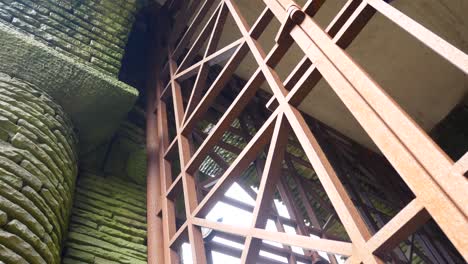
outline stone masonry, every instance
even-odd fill
[[[144,111],[134,105],[139,92],[133,87],[118,80],[128,38],[139,11],[153,0],[0,0],[0,264],[119,263],[144,264],[147,259],[146,234],[146,165],[144,123]]]
[[[139,8],[145,4],[146,0],[53,0],[0,0],[0,23],[7,24],[20,31],[32,36],[37,40],[54,48],[72,58],[84,63],[92,65],[96,69],[114,76],[118,76],[127,39]]]
[[[76,139],[70,122],[60,106],[53,102],[49,96],[37,88],[4,74],[0,73],[0,262],[16,264],[27,263],[59,263],[62,244],[67,230],[77,169]]]
[[[68,238],[64,252],[63,264],[84,263],[113,263],[142,264],[146,263],[146,191],[144,187],[116,177],[103,177],[88,173],[82,173],[78,181]]]

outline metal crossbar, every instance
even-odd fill
[[[167,50],[166,65],[162,56],[155,65],[156,78],[148,86],[148,249],[149,263],[179,263],[178,248],[183,240],[190,244],[193,263],[207,263],[211,261],[206,251],[208,246],[239,257],[242,263],[260,263],[259,250],[266,250],[288,256],[288,263],[295,263],[306,256],[292,252],[291,245],[313,252],[320,251],[329,253],[330,262],[337,263],[334,253],[347,256],[347,263],[385,263],[383,256],[411,236],[411,258],[421,249],[414,246],[415,232],[430,219],[434,220],[464,259],[468,260],[468,231],[466,218],[468,211],[468,184],[465,178],[467,155],[456,162],[452,161],[409,116],[344,50],[360,32],[376,12],[382,14],[468,75],[468,56],[464,53],[382,0],[349,0],[324,31],[312,18],[325,1],[309,0],[302,8],[290,0],[264,0],[265,8],[251,28],[234,0],[206,0],[199,3],[193,2],[179,12],[171,35],[157,37],[169,39],[168,46],[155,45],[158,52]],[[363,128],[409,188],[415,197],[378,230],[359,211],[370,210],[369,203],[350,194],[319,141],[317,131],[311,129],[304,116],[297,108],[303,99],[323,77]],[[273,93],[268,105],[272,111],[242,148],[226,145],[238,156],[229,164],[222,164],[223,170],[206,190],[198,180],[197,170],[208,156],[222,160],[213,150],[229,130],[248,136],[249,131],[231,127],[257,93],[262,84],[267,84]],[[253,162],[259,167],[259,184],[254,206],[237,205],[252,211],[253,218],[251,226],[242,228],[203,219],[218,201],[236,203],[225,198],[224,193]],[[285,167],[294,172],[294,158],[287,152],[288,136],[293,133],[323,188],[330,205],[323,204],[329,215],[327,223],[321,223],[309,201],[307,186],[302,186],[298,175],[292,176],[312,227],[321,238],[311,238],[311,227],[304,225],[304,216],[299,213],[287,182],[282,176]],[[258,67],[239,91],[209,132],[196,131],[197,124],[202,121],[248,53],[252,55]],[[305,55],[283,83],[274,69],[293,44],[297,44]],[[202,227],[230,236],[244,244],[242,253],[219,244],[206,244],[201,231]],[[274,18],[284,23],[273,48],[267,55],[257,40]],[[216,51],[228,14],[232,18],[241,35],[240,39]],[[349,237],[349,241],[339,241],[326,234],[326,229],[334,219],[339,219]],[[291,220],[282,219],[277,212],[272,217],[272,201],[277,190],[291,214]],[[290,220],[297,230],[296,234],[264,230],[268,219],[274,219],[281,230],[283,223]],[[206,84],[210,67],[222,61],[226,61],[219,74],[207,88]],[[181,174],[174,175],[168,153],[177,152]],[[184,98],[181,82],[196,77],[189,97]],[[184,220],[176,215],[176,199],[177,195],[183,195]],[[176,134],[171,144],[169,139],[170,119],[169,114],[173,114]],[[262,240],[274,241],[283,244],[283,248],[268,247]],[[257,165],[258,155],[267,149],[264,166]],[[193,133],[197,133],[201,145],[195,150],[192,141]],[[195,15],[186,27],[187,20],[178,18],[191,13]],[[206,51],[199,52],[205,40],[209,42]],[[201,55],[201,60],[192,64],[194,58]],[[175,6],[177,1],[167,1]],[[367,212],[368,218],[372,218],[372,213]],[[198,6],[198,12],[191,11]]]

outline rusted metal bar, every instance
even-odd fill
[[[261,248],[261,250],[269,253],[278,255],[279,256],[286,257],[290,254],[289,250],[285,250],[284,248],[280,248],[266,243],[262,243]],[[244,238],[230,234],[226,233],[218,232],[214,231],[216,235],[215,236],[231,241],[236,243],[243,244],[245,240]],[[309,261],[309,258],[299,253],[291,252],[298,261],[305,262]],[[236,257],[240,258],[242,251],[238,250],[235,257]],[[226,245],[220,244],[218,245],[221,247]],[[263,260],[259,259],[260,263]]]
[[[198,26],[202,21],[215,1],[213,0],[205,0],[200,8],[198,12],[195,16],[192,22],[183,36],[175,48],[173,53],[169,54],[171,59],[177,60],[184,50],[186,46],[190,41],[191,38],[197,29]],[[185,20],[181,19],[177,21],[182,24]],[[174,36],[175,39],[178,36]]]
[[[185,19],[190,16],[192,11],[198,8],[203,2],[201,1],[192,1],[191,3],[180,10],[176,16],[176,23],[171,31],[171,33],[169,37],[168,45],[173,46],[177,44],[176,42],[180,36],[180,35],[186,26],[186,23],[183,22],[187,20]],[[181,3],[184,1],[178,1]]]
[[[346,256],[350,256],[352,253],[352,247],[351,243],[335,241],[323,239],[313,239],[299,235],[284,233],[273,232],[258,228],[246,228],[233,226],[220,223],[214,222],[200,218],[193,218],[193,224],[222,232],[234,234],[246,237],[246,236],[251,235],[258,239],[281,243],[302,248],[332,253]]]
[[[152,264],[163,263],[164,255],[162,254],[164,246],[163,239],[163,227],[162,220],[159,214],[161,210],[161,182],[159,170],[159,149],[157,121],[155,112],[156,98],[156,91],[161,89],[155,86],[160,86],[160,82],[148,84],[147,94],[146,123],[146,144],[148,164],[147,167],[147,209],[148,251],[148,263]]]
[[[306,153],[317,172],[328,194],[348,232],[348,234],[359,249],[363,247],[366,239],[370,238],[370,233],[365,224],[360,217],[356,209],[353,205],[344,188],[341,184],[332,168],[322,153],[317,154],[317,151],[321,151],[320,146],[313,141],[313,136],[299,112],[291,107],[285,100],[285,96],[287,95],[287,91],[276,74],[271,68],[267,66],[261,48],[256,43],[248,34],[248,26],[241,17],[239,10],[232,1],[226,0],[226,4],[230,9],[232,14],[252,53],[263,72],[267,81],[280,104],[279,109],[285,113],[296,135],[303,144]],[[271,7],[275,2],[277,9],[281,8],[282,14],[278,17],[285,17],[287,12],[273,0],[265,2]],[[369,263],[381,263],[381,261],[372,256],[367,253],[361,253],[367,255]]]
[[[214,146],[220,139],[226,130],[248,104],[250,100],[255,94],[260,85],[264,80],[263,75],[259,72],[252,77],[242,90],[228,109],[221,118],[214,128],[210,133],[207,138],[194,155],[188,166],[188,170],[192,172],[201,164],[205,157],[204,157]]]
[[[161,76],[159,74],[163,58],[158,54],[158,50],[162,48],[161,46],[162,40],[165,36],[159,29],[165,26],[167,21],[165,16],[159,16],[159,19],[153,19],[153,23],[158,25],[151,28],[152,35],[151,42],[156,48],[150,52],[153,58],[150,62],[151,76],[148,80],[146,86],[146,140],[147,162],[147,180],[146,184],[147,192],[147,237],[148,263],[153,264],[164,263],[165,253],[164,255],[165,248],[163,232],[165,228],[164,220],[162,215],[163,205],[163,199],[162,190],[163,180],[160,173],[161,162],[160,155],[163,151],[162,141],[160,141],[162,131],[159,130],[159,121],[156,117],[161,114],[158,112],[159,94],[162,89],[160,80]]]
[[[162,100],[158,99],[157,102],[157,109],[158,133],[160,136],[159,148],[160,162],[160,166],[159,170],[161,182],[162,193],[165,194],[172,184],[172,176],[171,165],[168,160],[164,159],[164,154],[168,148],[169,144],[168,134],[167,112],[166,103]],[[175,204],[173,200],[169,199],[167,195],[162,195],[161,199],[162,205],[163,230],[164,242],[164,252],[156,252],[164,256],[164,263],[177,263],[179,259],[175,250],[169,247],[171,238],[176,232]],[[158,93],[159,98],[163,86],[159,86]]]
[[[173,101],[176,123],[176,127],[178,134],[178,142],[180,166],[181,166],[182,170],[181,174],[185,207],[187,216],[191,215],[194,209],[197,207],[198,203],[195,179],[192,175],[186,172],[185,168],[191,157],[191,148],[189,140],[186,136],[181,133],[183,124],[184,109],[181,88],[176,80],[172,79],[172,91]],[[195,226],[188,222],[187,229],[189,240],[192,250],[192,258],[194,264],[202,264],[206,263],[206,258],[202,234],[200,228]],[[175,61],[170,61],[170,72],[173,77],[177,68]],[[171,53],[169,49],[169,57]]]
[[[276,116],[277,117],[272,139],[270,145],[264,170],[261,178],[255,206],[252,218],[252,228],[263,228],[266,226],[268,213],[267,213],[271,206],[272,198],[276,190],[276,184],[280,178],[281,174],[282,162],[277,162],[283,160],[288,138],[288,125],[283,115]],[[241,258],[241,263],[255,263],[259,253],[261,240],[249,236],[246,237],[245,246]]]
[[[240,65],[242,59],[247,55],[248,49],[247,45],[241,43],[238,47],[221,72],[208,90],[205,95],[197,106],[194,111],[189,117],[185,123],[183,130],[184,135],[188,133],[192,130],[196,123],[209,108],[215,99],[218,94],[220,93],[224,86],[229,80],[234,73],[235,69]]]
[[[218,15],[220,14],[219,10],[223,7],[222,3],[217,6],[217,7],[213,13],[208,20],[207,24],[202,28],[201,32],[193,43],[189,50],[180,64],[174,74],[177,74],[181,70],[185,69],[190,64],[192,64],[192,62],[199,54],[199,52],[205,42],[212,34],[214,28],[218,21]]]
[[[395,247],[398,243],[407,238],[410,234],[414,233],[419,226],[427,221],[430,217],[427,212],[418,200],[415,199],[401,211],[388,223],[382,228],[369,240],[368,245],[372,252],[387,252]]]
[[[187,118],[188,114],[194,110],[195,106],[199,101],[206,83],[206,80],[208,76],[209,68],[209,64],[205,63],[200,66],[200,67],[195,83],[192,88],[192,92],[185,110],[184,120]],[[215,50],[217,46],[228,14],[227,9],[221,1],[221,3],[217,12],[216,20],[214,23],[212,32],[210,37],[208,41],[207,47],[203,56],[203,60],[204,59]],[[202,35],[199,36],[202,37]]]
[[[276,252],[280,255],[288,254],[292,263],[298,259],[287,246],[296,246],[350,256],[348,263],[384,263],[380,256],[387,253],[410,235],[438,260],[449,259],[429,239],[414,232],[432,217],[464,257],[468,256],[466,221],[468,201],[466,196],[467,182],[463,175],[467,173],[467,154],[454,164],[388,95],[343,51],[359,33],[376,11],[385,16],[466,73],[468,73],[468,56],[381,0],[349,0],[324,32],[311,18],[325,1],[309,0],[302,9],[290,0],[264,0],[266,7],[251,29],[233,0],[219,0],[219,10],[203,28],[181,66],[177,67],[175,62],[184,50],[214,1],[205,1],[175,50],[168,52],[169,62],[161,72],[170,76],[166,90],[160,82],[157,92],[157,132],[153,120],[148,120],[150,136],[148,141],[150,145],[159,144],[159,158],[148,152],[148,157],[159,161],[160,192],[151,193],[161,197],[161,206],[152,207],[152,211],[160,212],[162,218],[164,263],[176,263],[177,257],[172,248],[182,240],[188,240],[191,245],[194,264],[206,262],[204,243],[200,233],[200,226],[242,237],[246,247],[243,253],[215,243],[207,243],[207,249],[217,249],[241,258],[243,263],[267,261],[258,255],[263,239],[288,245]],[[339,177],[348,172],[341,172],[332,166],[344,167],[350,160],[330,161],[316,133],[296,107],[321,78],[325,79],[394,167],[416,198],[407,205],[391,199],[392,192],[383,190],[383,196],[377,191],[361,192],[354,178],[379,190],[385,189],[384,185],[395,181],[369,176],[381,172],[371,165],[371,173],[360,170],[350,172],[351,179]],[[319,220],[309,203],[308,192],[318,184],[293,176],[303,203],[315,229],[305,228],[295,211],[291,220],[271,214],[271,200],[280,175],[284,172],[279,162],[273,163],[273,158],[284,154],[294,175],[294,163],[314,170],[333,208],[318,193],[310,192],[323,208],[334,218],[334,210],[353,243],[345,243],[323,239],[316,241],[304,236],[263,230],[267,219],[273,217],[279,227],[288,224],[299,229],[302,235],[311,232],[325,237]],[[231,184],[241,177],[242,173],[267,145],[272,134],[274,139],[269,145],[270,150],[254,208],[224,197],[224,193]],[[274,94],[268,104],[274,111],[264,124],[258,126],[256,135],[251,139],[248,131],[231,127],[232,123],[243,111],[265,80]],[[248,52],[252,54],[259,67],[230,105],[212,107],[216,99]],[[251,228],[239,228],[202,219],[219,200],[247,210],[253,210],[254,222]],[[211,180],[214,186],[198,204],[194,174],[208,154],[223,168],[224,173]],[[283,83],[274,68],[295,42],[306,55]],[[212,54],[220,35],[223,18],[229,11],[243,37]],[[276,44],[268,55],[256,41],[275,17],[284,22]],[[285,134],[290,125],[310,163],[284,151],[285,145],[277,136]],[[201,135],[201,147],[192,156],[191,134],[196,131],[196,124],[205,118],[216,124],[208,135]],[[184,193],[187,221],[176,231],[173,196],[178,189]],[[171,95],[173,100],[177,131],[176,139],[169,145],[167,141],[167,121],[165,102]],[[229,57],[227,63],[204,96],[200,95],[208,72],[208,67]],[[199,72],[199,76],[188,102],[188,108],[184,110],[181,88],[178,83]],[[374,207],[372,199],[376,199],[403,209],[384,226],[387,216]],[[237,136],[244,137],[248,143],[242,151],[220,141],[224,133],[229,130]],[[174,182],[166,156],[173,152],[178,148],[181,172]],[[230,166],[213,151],[215,145],[239,155]],[[197,48],[208,38],[208,49],[199,62],[192,64]],[[287,197],[287,184],[282,180],[282,194],[289,210],[293,208],[291,197]],[[151,180],[157,177],[156,163],[150,163]],[[353,202],[357,202],[369,220],[365,222]],[[336,148],[353,148],[341,140],[339,144],[331,144]],[[223,114],[218,122],[216,114],[210,117],[211,108]],[[378,221],[373,234],[369,229],[373,224],[373,219]],[[417,247],[412,247],[414,254],[423,255]],[[150,232],[151,241],[155,241],[153,225]],[[351,196],[344,188],[345,183],[351,189]],[[176,33],[183,27],[177,21]],[[274,126],[275,121],[284,122],[282,126]],[[150,202],[155,200],[153,196],[148,196]]]
[[[286,232],[284,228],[283,224],[280,218],[277,207],[274,200],[272,199],[271,205],[273,211],[276,215],[273,220],[275,222],[275,226],[278,232]],[[288,264],[293,264],[297,263],[296,258],[296,257],[290,246],[286,245],[282,245],[282,246],[285,250],[289,251],[289,255],[285,256],[288,260]],[[264,175],[263,170],[265,167],[265,162],[261,159],[257,158],[255,162],[256,169],[257,175]],[[247,137],[248,135],[246,125],[242,119],[241,118],[240,124],[241,122],[241,127]],[[258,195],[252,192],[247,192],[252,198],[252,199],[256,200]],[[249,187],[240,186],[244,189],[249,189]],[[296,227],[299,224],[296,220]],[[294,221],[297,219],[293,218],[291,219]]]
[[[466,223],[467,202],[466,197],[462,197],[463,190],[468,189],[466,180],[460,175],[449,175],[446,168],[450,168],[453,163],[448,158],[435,144],[396,104],[386,93],[346,55],[343,50],[339,49],[312,20],[306,18],[300,26],[294,28],[291,33],[299,45],[313,61],[325,59],[321,65],[317,65],[321,70],[322,74],[341,99],[364,128],[417,196],[426,197],[428,188],[432,190],[431,201],[436,197],[437,202],[427,202],[426,207],[450,239],[459,250],[468,254],[468,249],[464,249],[463,237],[467,235],[459,232]],[[274,13],[278,16],[284,16],[285,8],[276,5]],[[445,211],[441,212],[437,207],[441,204],[446,204]],[[345,80],[344,75],[354,76]],[[311,37],[316,44],[311,45]],[[450,220],[446,216],[450,214]],[[460,222],[460,226],[454,224]],[[329,61],[333,60],[334,65]]]
[[[366,2],[397,25],[437,53],[442,57],[454,65],[466,74],[468,74],[468,55],[455,47],[423,26],[384,1],[380,0],[363,0]]]
[[[211,208],[220,196],[224,195],[224,191],[234,182],[256,157],[257,155],[268,142],[269,137],[273,131],[274,121],[277,114],[273,114],[257,133],[238,157],[210,191],[194,212],[193,216],[205,215]]]
[[[196,74],[196,72],[201,65],[205,63],[212,65],[216,64],[230,58],[238,47],[238,46],[242,44],[243,40],[239,38],[239,40],[233,42],[222,48],[198,62],[191,65],[187,68],[178,73],[174,78],[182,81],[191,77]]]
[[[304,190],[299,182],[295,173],[294,166],[291,161],[287,156],[285,160],[288,168],[294,170],[292,178],[294,178],[295,183],[299,193],[302,203],[313,226],[313,227],[317,228],[321,231],[319,236],[322,238],[327,238],[327,237],[316,215],[314,210],[311,206]],[[288,208],[295,209],[290,212],[295,215],[295,220],[302,224],[299,227],[300,234],[304,235],[308,235],[308,233],[305,229],[305,225],[303,219],[303,215],[302,217],[297,207],[297,206],[294,202],[291,194],[284,179],[281,184],[281,188],[283,189],[284,195],[289,204]],[[328,254],[329,259],[332,264],[338,264],[336,257],[332,254]]]

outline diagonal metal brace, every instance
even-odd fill
[[[287,11],[287,15],[282,24],[275,38],[275,40],[278,44],[285,43],[283,42],[291,39],[290,33],[294,26],[295,26],[301,23],[305,18],[306,14],[302,11],[300,7],[294,4],[292,4],[288,6]]]

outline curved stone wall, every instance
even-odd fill
[[[21,81],[4,74],[0,73],[0,263],[60,263],[60,252],[62,241],[68,227],[68,221],[77,171],[76,140],[71,124],[61,107],[54,103],[48,95]]]

